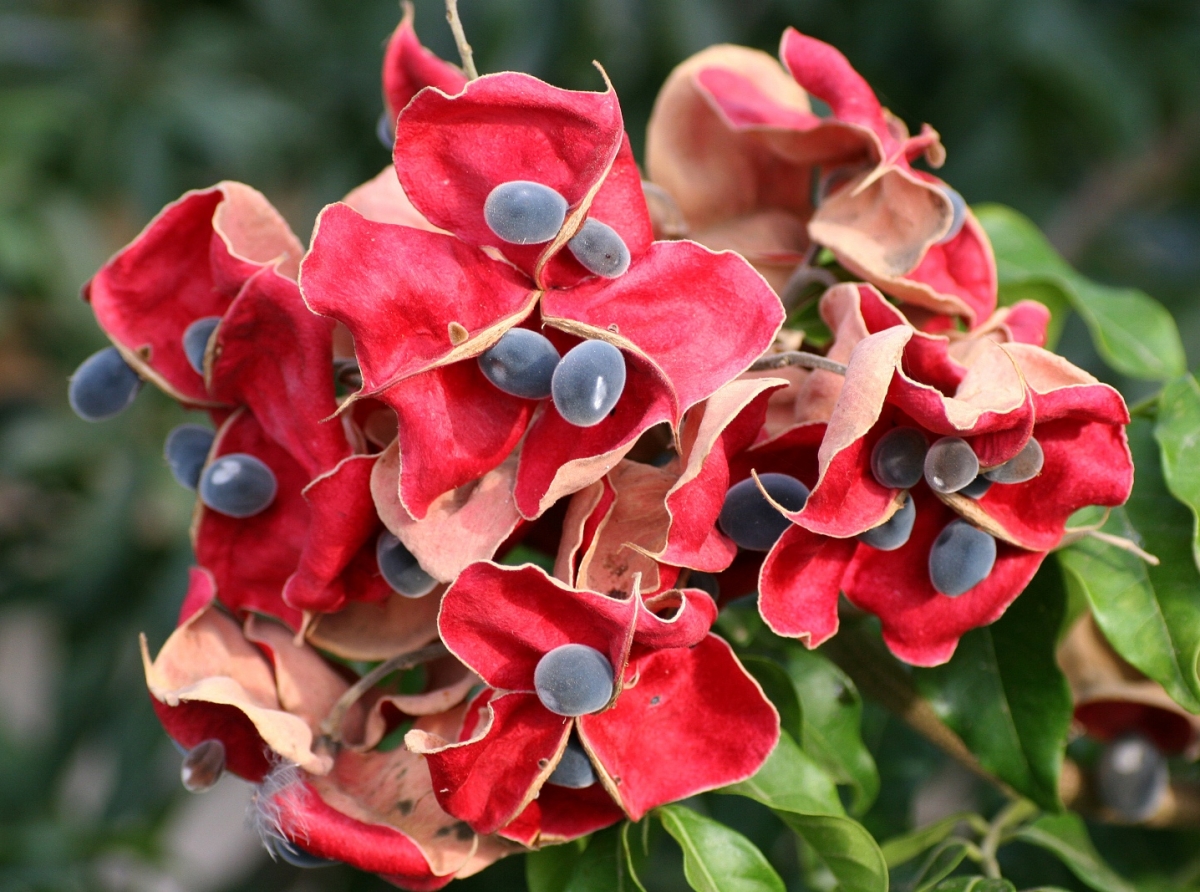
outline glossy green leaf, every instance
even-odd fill
[[[933,887],[933,892],[1016,892],[1015,887],[1010,881],[998,878],[977,877],[957,877],[943,881]]]
[[[526,857],[526,881],[530,892],[628,892],[633,888],[625,874],[620,847],[619,828],[614,827],[592,835],[586,842],[586,848],[577,843],[550,846],[528,853]]]
[[[965,860],[968,849],[965,841],[960,839],[950,839],[943,842],[930,852],[912,884],[913,892],[927,892],[937,886]]]
[[[746,655],[740,658],[744,667],[759,683],[780,714],[781,727],[790,734],[797,737],[802,733],[802,715],[799,697],[791,679],[781,666],[770,658],[760,656]]]
[[[1163,477],[1171,494],[1189,508],[1193,516],[1192,558],[1200,568],[1200,384],[1193,375],[1188,374],[1166,385],[1159,399],[1157,419],[1154,434],[1161,451]]]
[[[837,783],[849,785],[852,792],[852,812],[863,814],[877,797],[880,782],[875,762],[861,737],[862,699],[852,680],[836,665],[823,654],[796,645],[790,647],[785,666],[800,699],[803,728],[800,745],[821,764]]]
[[[1135,887],[1114,872],[1101,858],[1089,838],[1083,820],[1076,814],[1068,812],[1056,815],[1045,815],[1017,832],[1016,839],[1038,846],[1055,854],[1071,871],[1081,881],[1097,892],[1136,892]]]
[[[881,850],[889,868],[894,868],[907,862],[948,838],[961,823],[975,821],[983,822],[982,817],[968,813],[959,813],[942,819],[926,826],[889,839],[881,843]]]
[[[963,739],[985,768],[1046,809],[1059,809],[1058,778],[1073,707],[1069,689],[1055,658],[1056,637],[1065,606],[1065,594],[1057,565],[1049,561],[998,622],[964,635],[952,659],[943,666],[913,670],[913,680],[942,720]]]
[[[690,886],[697,892],[784,892],[784,883],[762,853],[746,837],[726,826],[680,805],[668,805],[658,809],[657,814],[667,832],[679,843],[684,855],[684,872]]]
[[[1169,312],[1155,300],[1139,290],[1104,286],[1090,281],[1071,268],[1057,253],[1032,221],[1010,208],[1000,205],[988,204],[973,208],[992,241],[1001,288],[1038,281],[1059,288],[1064,297],[1085,321],[1097,350],[1106,363],[1123,374],[1149,380],[1163,380],[1183,374],[1186,368],[1186,358],[1178,330]]]
[[[780,743],[759,772],[747,781],[724,788],[717,792],[746,796],[768,806],[814,850],[846,892],[886,892],[888,885],[887,865],[877,843],[864,827],[844,814],[832,783],[816,763],[801,750],[787,735],[782,734]]]

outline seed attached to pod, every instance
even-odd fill
[[[967,205],[962,195],[956,190],[942,183],[940,188],[949,200],[952,207],[952,218],[949,230],[936,244],[945,244],[951,241],[959,235],[965,223],[967,211]]]
[[[591,786],[598,780],[589,757],[573,733],[558,764],[547,779],[546,783],[573,789],[581,789]]]
[[[214,738],[202,742],[186,753],[181,768],[181,778],[183,786],[190,792],[197,793],[205,792],[212,788],[221,777],[225,769],[226,759],[225,747],[222,741]]]
[[[211,509],[225,515],[237,518],[245,518],[258,514],[270,506],[276,496],[277,486],[275,475],[267,465],[255,456],[243,453],[233,453],[216,458],[201,474],[198,489],[202,502]]]
[[[914,486],[922,479],[926,454],[929,447],[925,436],[919,429],[908,427],[897,427],[889,431],[878,440],[872,450],[871,459],[872,474],[881,486],[899,489],[908,489]]]
[[[971,483],[959,490],[959,494],[972,499],[979,499],[988,492],[992,485],[992,481],[988,479],[985,475],[981,474],[974,479]]]
[[[983,473],[988,480],[1001,484],[1015,484],[1025,482],[1037,476],[1041,471],[1044,464],[1044,452],[1038,441],[1031,437],[1019,453],[1008,461]]]
[[[884,551],[893,551],[904,545],[910,538],[916,515],[915,504],[910,494],[905,493],[905,502],[887,521],[859,535],[858,540],[871,547]]]
[[[544,706],[556,714],[566,716],[579,716],[597,712],[609,702],[614,690],[614,673],[612,665],[604,654],[586,645],[572,643],[559,646],[545,654],[538,662],[534,676],[535,692]]]
[[[518,180],[504,183],[494,188],[485,200],[484,211],[485,221],[496,236],[506,242],[517,244],[539,244],[553,239],[564,223],[568,206],[566,199],[552,188],[536,182]]]
[[[1169,771],[1166,759],[1153,743],[1138,733],[1128,733],[1107,744],[1098,763],[1096,779],[1100,800],[1125,820],[1133,822],[1145,820],[1157,811],[1169,787]]]
[[[589,218],[584,223],[580,229],[567,243],[568,248],[583,267],[593,274],[608,278],[617,278],[627,271],[631,261],[631,256],[627,246],[619,234],[611,227],[601,221]]]
[[[931,549],[929,557],[929,575],[934,588],[943,595],[956,597],[972,589],[989,575],[995,563],[997,551],[996,541],[992,536],[961,519],[957,519],[948,524],[937,537]]]
[[[791,524],[790,520],[767,500],[751,477],[734,484],[727,492],[718,520],[719,528],[741,548],[756,551],[769,551]],[[799,511],[805,506],[809,493],[808,487],[795,478],[781,473],[767,473],[759,475],[762,486],[774,501],[789,511]]]
[[[384,579],[395,592],[409,598],[418,598],[428,594],[437,585],[437,580],[424,571],[414,555],[390,532],[384,529],[377,539],[376,554],[378,566]]]
[[[937,492],[947,494],[956,492],[968,485],[979,475],[979,461],[970,445],[963,439],[956,437],[943,437],[930,446],[925,458],[924,467],[924,477],[931,488]]]
[[[201,376],[204,372],[204,357],[210,340],[222,318],[218,316],[211,316],[199,319],[189,325],[182,336],[183,349],[190,366]]]
[[[164,456],[173,477],[182,486],[193,491],[197,488],[203,468],[215,437],[214,432],[210,429],[198,424],[181,424],[172,429],[168,434],[164,444]]]
[[[82,419],[92,423],[115,417],[130,406],[142,387],[143,381],[127,363],[115,347],[109,347],[95,353],[84,361],[70,378],[68,393],[69,404],[74,412]]]
[[[495,344],[479,356],[478,361],[481,370],[491,383],[505,393],[527,399],[542,399],[551,396],[551,380],[560,360],[558,352],[551,342],[541,334],[530,330],[515,328],[504,333]]]
[[[580,427],[590,427],[604,420],[616,405],[623,391],[626,381],[626,367],[624,357],[619,349],[605,341],[587,340],[575,346],[560,360],[552,375],[551,394],[556,409],[567,422]]]

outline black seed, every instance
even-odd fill
[[[553,189],[540,183],[519,180],[505,183],[494,188],[485,200],[484,213],[485,221],[494,234],[504,241],[515,244],[539,244],[553,239],[564,223],[568,205],[566,199]]]
[[[560,360],[552,375],[551,393],[554,404],[560,415],[571,424],[581,427],[591,427],[605,419],[616,405],[623,391],[626,381],[626,364],[620,350],[607,342],[598,340],[586,340],[575,346]]]
[[[269,507],[276,495],[277,485],[275,475],[267,465],[255,456],[243,453],[233,453],[217,458],[205,468],[200,478],[198,489],[202,502],[213,510],[231,517],[244,518],[257,514]]]
[[[992,481],[981,474],[974,479],[971,483],[959,490],[959,494],[974,499],[982,498],[992,486]]]
[[[572,734],[558,764],[547,779],[546,783],[573,789],[582,789],[590,786],[597,781],[597,776],[586,752],[573,734]]]
[[[768,551],[790,525],[790,521],[764,497],[752,477],[738,482],[728,490],[718,520],[719,528],[741,548],[757,551]],[[799,511],[804,507],[809,493],[808,488],[796,478],[777,473],[759,474],[762,486],[774,501],[790,511]]]
[[[200,318],[189,325],[182,337],[183,348],[188,362],[197,374],[204,375],[204,357],[209,342],[222,317],[216,316]]]
[[[867,545],[882,551],[893,551],[904,545],[911,535],[916,515],[915,504],[911,496],[906,493],[904,502],[900,509],[884,523],[861,534],[856,538]]]
[[[603,708],[611,698],[614,690],[614,675],[613,668],[607,657],[593,648],[580,644],[565,644],[546,653],[539,661],[535,670],[534,682],[537,695],[546,708],[561,716],[578,716],[596,712]]]
[[[504,333],[495,344],[478,357],[480,369],[490,382],[503,392],[526,399],[543,399],[551,395],[551,379],[560,360],[558,352],[551,342],[541,334],[525,329],[514,328]]]
[[[438,584],[434,578],[424,571],[415,557],[391,532],[383,530],[377,540],[376,555],[381,574],[390,587],[399,594],[411,598],[418,598],[428,594]]]
[[[77,369],[69,381],[68,397],[70,406],[79,417],[89,422],[98,422],[118,415],[130,406],[144,384],[135,371],[128,365],[115,347],[108,347],[90,356]]]
[[[922,479],[928,442],[924,434],[919,429],[908,427],[897,427],[887,432],[876,442],[871,455],[871,467],[873,475],[879,484],[889,488],[906,489],[913,487]]]
[[[172,429],[165,440],[164,449],[164,456],[172,475],[178,483],[188,489],[196,490],[202,471],[215,436],[213,431],[201,425],[195,424],[182,424]]]
[[[932,547],[929,558],[929,571],[932,584],[938,592],[951,597],[962,595],[984,580],[993,568],[997,551],[996,542],[993,536],[959,519],[953,521],[942,530]]]
[[[578,232],[567,243],[568,248],[583,267],[594,274],[608,278],[616,278],[626,272],[631,262],[631,256],[627,246],[619,234],[611,227],[600,221],[588,218]]]

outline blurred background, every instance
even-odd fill
[[[206,795],[189,797],[178,784],[179,757],[153,717],[142,682],[136,633],[146,631],[153,651],[166,639],[185,588],[191,495],[175,486],[161,458],[162,437],[184,413],[150,387],[127,414],[99,426],[79,421],[66,406],[66,378],[81,360],[106,343],[78,295],[81,284],[162,206],[188,189],[236,178],[262,189],[305,239],[319,210],[389,163],[376,135],[383,43],[401,14],[394,0],[0,0],[0,890],[329,890],[386,888],[381,882],[342,868],[304,872],[270,861],[242,822],[247,787],[231,778]],[[1033,217],[1068,259],[1099,281],[1141,287],[1173,310],[1193,364],[1200,352],[1200,9],[1194,0],[462,0],[461,14],[481,72],[522,69],[566,88],[599,89],[591,59],[602,61],[616,86],[638,154],[656,90],[676,62],[714,42],[735,42],[774,51],[787,24],[836,44],[912,129],[927,121],[941,132],[950,157],[941,174],[971,202],[1000,201]],[[884,793],[864,821],[881,838],[904,829],[948,795],[984,797],[931,749],[868,703],[863,728],[881,766]],[[1103,828],[1096,840],[1117,865],[1134,872],[1177,838],[1126,830],[1119,846],[1106,847]],[[457,58],[440,2],[417,0],[416,28],[425,43],[445,58]],[[1075,317],[1060,344],[1061,352],[1110,381]],[[522,860],[511,859],[460,888],[524,889]],[[759,840],[797,889],[805,888],[794,847]],[[1030,880],[1082,889],[1051,863],[1028,855]],[[682,888],[682,875],[668,866],[656,878],[657,888]],[[737,817],[744,827],[771,820],[749,812]],[[1135,399],[1138,385],[1113,380]]]

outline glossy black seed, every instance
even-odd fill
[[[949,186],[942,185],[941,189],[951,203],[952,209],[952,220],[948,232],[937,243],[944,244],[954,239],[961,231],[966,219],[967,205],[962,195]]]
[[[498,341],[478,358],[480,369],[492,384],[505,393],[528,399],[542,399],[551,395],[551,378],[561,358],[551,342],[539,333],[525,329],[514,328],[504,333]]]
[[[932,444],[925,456],[924,469],[924,477],[930,487],[936,491],[944,494],[957,492],[972,482],[979,475],[979,462],[973,450],[965,440],[957,437],[943,437]]]
[[[1096,778],[1100,800],[1124,819],[1130,821],[1143,821],[1156,812],[1161,803],[1169,785],[1169,770],[1165,756],[1148,740],[1136,732],[1121,736],[1106,745],[1098,764]]]
[[[329,867],[338,864],[338,861],[323,858],[313,855],[299,847],[295,842],[271,836],[266,843],[269,852],[274,856],[295,867],[306,869]]]
[[[189,325],[183,334],[182,341],[185,354],[190,366],[199,374],[203,375],[204,356],[210,339],[220,321],[221,317],[217,316],[211,316],[199,319]]]
[[[618,402],[626,382],[626,364],[620,350],[606,341],[588,340],[577,345],[564,355],[553,372],[551,384],[551,394],[555,406],[564,419],[575,426],[591,427],[603,420]]]
[[[756,551],[768,551],[790,525],[790,521],[764,497],[752,477],[737,483],[728,490],[718,520],[720,529],[741,548]],[[773,500],[789,511],[798,511],[803,508],[809,494],[808,488],[794,477],[777,473],[767,473],[758,475],[763,487]]]
[[[1036,439],[1030,438],[1026,444],[1018,454],[1003,464],[984,472],[983,476],[996,483],[1005,484],[1013,484],[1025,482],[1037,476],[1040,472],[1044,463],[1044,451]]]
[[[586,752],[573,733],[558,764],[547,779],[546,783],[574,789],[582,789],[590,786],[598,780],[591,762]]]
[[[195,793],[205,792],[212,788],[221,777],[225,769],[226,757],[224,743],[218,739],[207,739],[186,753],[182,764],[181,777],[183,785],[188,791]]]
[[[79,417],[89,422],[98,422],[118,415],[130,405],[140,390],[143,382],[134,370],[128,365],[115,347],[108,347],[87,358],[69,379],[68,397],[70,406]]]
[[[685,587],[697,589],[705,592],[715,599],[719,598],[720,594],[720,586],[718,580],[713,574],[707,572],[695,570],[691,571]]]
[[[212,510],[236,518],[250,517],[266,509],[275,498],[277,487],[275,475],[267,465],[254,456],[243,453],[233,453],[217,458],[205,468],[200,478],[198,489],[202,502]]]
[[[549,651],[539,660],[534,677],[535,690],[540,700],[550,711],[563,716],[578,716],[597,712],[609,702],[614,690],[614,676],[613,667],[606,656],[593,648],[580,644],[566,644]]]
[[[179,484],[191,490],[196,489],[215,436],[213,431],[201,425],[195,424],[182,424],[172,429],[167,436],[164,446],[164,456],[172,475]]]
[[[871,467],[873,475],[879,484],[888,488],[905,489],[913,487],[922,479],[928,442],[924,434],[919,429],[908,427],[897,427],[889,431],[876,442],[871,455]]]
[[[584,223],[578,232],[568,241],[567,245],[571,252],[584,268],[596,275],[608,278],[618,277],[627,271],[631,261],[631,255],[621,236],[611,227],[601,221],[589,218]]]
[[[911,535],[916,515],[915,504],[911,496],[906,494],[905,501],[899,510],[884,523],[861,534],[857,538],[862,542],[874,548],[884,551],[896,550],[905,544]]]
[[[414,555],[390,532],[385,529],[377,539],[376,554],[379,569],[384,579],[395,592],[409,598],[419,598],[429,593],[438,582],[422,568]]]
[[[996,557],[996,540],[990,535],[960,519],[953,521],[944,528],[935,541],[930,551],[929,562],[930,579],[935,589],[946,596],[955,597],[967,592],[986,578],[993,568]]]
[[[395,123],[389,111],[385,108],[381,113],[377,122],[376,135],[382,145],[389,151],[393,149],[395,140]]]
[[[959,490],[959,494],[974,499],[980,499],[991,487],[993,483],[982,474],[974,479],[971,483]]]
[[[540,183],[519,180],[505,183],[494,188],[486,199],[484,209],[485,221],[494,234],[504,241],[515,244],[536,244],[549,241],[558,233],[564,223],[568,205],[566,199],[553,189]]]

